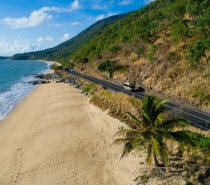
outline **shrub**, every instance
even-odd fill
[[[208,101],[206,102],[210,102],[210,95],[205,93],[204,90],[200,89],[198,89],[195,95],[195,97],[199,98],[201,102]]]
[[[207,40],[198,40],[194,46],[189,47],[188,52],[188,60],[190,61],[191,67],[195,68],[201,61],[203,56],[204,58],[205,56],[206,60],[208,60],[206,55],[205,51],[210,49],[210,42]]]
[[[112,76],[111,64],[109,60],[108,60],[104,62],[100,64],[99,64],[97,69],[101,71],[105,71],[108,72],[109,77],[113,77]]]
[[[189,132],[189,140],[193,141],[194,144],[198,147],[204,151],[206,151],[210,152],[210,138],[204,136],[204,135],[193,132]]]
[[[90,83],[86,85],[84,89],[84,92],[90,93],[96,88],[97,84],[95,83]]]
[[[157,46],[155,45],[151,45],[148,51],[147,58],[149,60],[153,62],[154,60],[155,62],[155,58],[154,55],[155,55],[157,50]]]
[[[62,70],[63,69],[62,66],[57,66],[56,64],[52,64],[54,65],[51,65],[51,69],[56,70]]]

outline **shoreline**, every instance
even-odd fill
[[[45,62],[57,65],[57,66],[61,66],[61,63],[60,63],[56,61],[52,61],[42,60],[36,60],[38,61]]]
[[[23,76],[21,78],[17,78],[15,82],[5,91],[2,92],[1,97],[0,97],[2,102],[0,103],[5,103],[4,101],[6,101],[6,106],[4,106],[2,107],[2,111],[0,116],[0,120],[2,120],[6,118],[12,111],[14,111],[18,104],[34,90],[38,86],[30,84],[31,81],[36,80],[36,78],[34,78],[34,74],[45,74],[53,72],[50,68],[51,62],[47,62],[46,60],[45,65],[45,67],[34,73],[29,75],[27,73]],[[38,62],[44,62],[42,61],[34,60]],[[16,91],[17,88],[17,93]],[[8,102],[7,100],[8,98]]]
[[[78,92],[78,90],[63,83],[51,83],[47,84],[39,85],[33,92],[17,105],[16,109],[8,115],[5,119],[0,121],[0,143],[2,151],[0,155],[1,172],[0,173],[0,182],[4,184],[12,183],[13,184],[58,184],[106,184],[121,185],[122,181],[126,184],[135,184],[132,180],[137,176],[139,167],[139,159],[131,155],[120,161],[122,146],[117,145],[113,145],[113,136],[116,132],[118,126],[125,125],[97,107],[89,103],[89,98]]]
[[[56,61],[52,61],[42,60],[36,60],[39,61],[47,63],[49,63],[51,64],[47,67],[49,67],[49,71],[46,73],[45,74],[53,73],[55,71],[52,69],[50,69],[50,66],[54,64],[58,66],[61,66],[62,64]]]
[[[10,113],[14,111],[18,104],[22,102],[24,99],[25,98],[29,95],[39,86],[35,85],[34,85],[30,88],[32,89],[30,89],[15,100],[13,101],[11,105],[13,107],[9,110],[8,110],[5,116],[1,116],[4,118],[0,119],[0,121],[5,119]],[[62,65],[61,64],[55,61],[50,61],[38,60],[34,60],[36,61],[45,62],[47,65],[47,69],[42,69],[44,70],[40,71],[41,74],[45,74],[52,73],[55,71],[51,69],[50,70],[50,65],[54,64],[58,65]]]

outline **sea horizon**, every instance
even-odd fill
[[[38,86],[31,84],[30,82],[38,79],[34,76],[37,74],[41,74],[49,72],[51,63],[46,61],[34,60],[13,60],[3,59],[5,60],[0,59],[0,70],[1,68],[0,77],[0,120],[4,119],[12,110],[14,110],[17,105],[18,104],[33,90]]]

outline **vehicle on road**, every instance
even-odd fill
[[[64,70],[68,73],[75,71],[74,70],[73,68],[72,68],[68,68]]]
[[[130,91],[134,91],[135,90],[135,86],[134,83],[126,82],[123,84],[124,89]]]

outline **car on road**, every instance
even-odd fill
[[[135,86],[134,83],[126,82],[123,84],[123,88],[126,90],[130,91],[134,91],[135,90]]]

